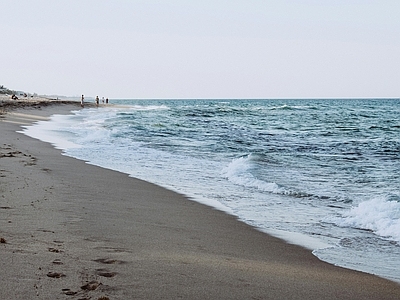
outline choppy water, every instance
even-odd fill
[[[26,134],[51,142],[63,149],[67,155],[88,161],[93,164],[125,172],[131,175],[183,193],[194,199],[234,214],[247,223],[296,243],[310,247],[320,259],[342,266],[364,271],[400,281],[400,99],[353,99],[346,100],[111,100],[112,106],[75,111],[71,116],[53,116],[52,121],[42,122],[25,130]]]

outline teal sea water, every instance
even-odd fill
[[[400,282],[400,99],[246,100],[114,100],[108,106],[78,110],[67,116],[56,115],[49,121],[41,122],[24,130],[26,134],[50,142],[63,149],[65,154],[103,167],[121,171],[187,195],[190,199],[204,203],[231,214],[263,231],[279,236],[290,242],[308,247],[322,260],[338,265],[379,275]]]

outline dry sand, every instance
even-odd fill
[[[400,285],[375,276],[334,266],[320,261],[308,250],[262,233],[226,214],[190,200],[178,194],[149,183],[129,177],[124,174],[90,165],[78,160],[64,156],[50,145],[15,132],[22,126],[57,113],[66,113],[79,107],[78,103],[61,102],[56,105],[37,105],[18,108],[0,116],[0,239],[0,299],[298,299],[400,299]]]

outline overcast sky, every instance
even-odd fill
[[[400,97],[400,0],[157,0],[0,0],[0,39],[0,83],[7,87],[42,94],[102,96],[112,98],[295,98]]]

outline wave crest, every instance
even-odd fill
[[[265,192],[280,193],[282,189],[276,183],[272,182],[266,182],[258,179],[254,177],[251,173],[251,169],[253,168],[252,159],[252,154],[244,157],[237,158],[232,160],[228,166],[222,170],[221,175],[226,178],[233,183],[236,184],[248,187],[252,187]]]
[[[388,195],[385,197],[380,197],[359,203],[358,206],[352,208],[348,211],[342,214],[342,218],[335,218],[332,222],[341,227],[351,227],[365,230],[369,230],[382,237],[392,239],[400,243],[400,195]]]

